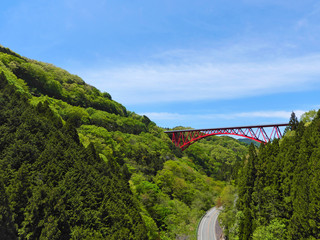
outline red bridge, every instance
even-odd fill
[[[216,135],[234,135],[243,137],[248,138],[261,143],[266,143],[276,138],[281,138],[282,134],[280,128],[280,127],[284,127],[290,125],[287,123],[283,124],[279,124],[259,125],[253,126],[231,127],[220,128],[206,129],[195,129],[183,130],[165,131],[165,133],[172,134],[172,141],[175,145],[183,150],[187,148],[192,144],[197,141],[206,137]],[[267,134],[266,129],[268,129],[269,134]]]

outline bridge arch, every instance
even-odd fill
[[[280,127],[284,127],[290,125],[287,123],[283,124],[279,124],[259,125],[252,126],[232,127],[223,128],[201,129],[175,130],[171,131],[165,131],[165,133],[171,134],[172,142],[178,147],[183,150],[187,148],[192,144],[202,139],[210,136],[219,135],[231,135],[243,137],[256,141],[260,143],[266,143],[273,140],[275,138],[281,138],[283,134]],[[268,134],[266,130],[268,128],[272,131]]]

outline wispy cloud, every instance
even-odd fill
[[[162,120],[176,120],[181,121],[193,118],[200,119],[198,120],[204,119],[208,120],[212,119],[217,120],[217,119],[224,120],[228,119],[228,120],[232,119],[247,118],[261,118],[266,119],[264,118],[277,119],[282,119],[287,121],[290,117],[292,112],[290,111],[255,111],[253,112],[240,112],[236,113],[218,114],[202,114],[198,115],[190,114],[183,114],[163,112],[150,112],[140,113],[141,115],[145,115],[149,117],[151,119],[155,121]],[[306,112],[307,111],[301,110],[296,110],[294,111],[297,117],[300,118],[302,114]]]
[[[219,59],[210,60],[205,54],[187,53],[188,58],[193,56],[194,61],[186,62],[182,52],[178,52],[178,60],[162,63],[147,63],[139,65],[131,65],[120,67],[101,69],[82,72],[82,76],[87,82],[92,82],[99,88],[110,93],[115,99],[127,105],[133,104],[154,103],[181,101],[232,99],[278,93],[301,91],[312,89],[316,87],[320,87],[320,54],[316,54],[293,58],[279,58],[267,60],[251,61],[242,61],[238,59],[222,59],[220,62]]]
[[[296,29],[299,30],[309,28],[309,32],[310,31],[314,33],[317,33],[319,29],[318,25],[319,19],[320,5],[318,2],[314,4],[307,14],[306,14],[296,22]]]

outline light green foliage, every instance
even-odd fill
[[[40,102],[44,103],[46,100],[49,104],[51,109],[60,116],[64,121],[71,120],[75,126],[80,127],[78,126],[89,124],[105,128],[109,131],[119,131],[136,134],[147,131],[147,129],[152,127],[152,122],[150,121],[147,125],[141,121],[144,119],[142,116],[138,117],[136,115],[132,115],[128,117],[125,117],[92,108],[83,108],[78,106],[74,106],[67,103],[61,100],[59,100],[46,96],[42,96],[38,97],[34,97],[29,101],[36,106]]]
[[[247,151],[247,146],[244,144],[234,140],[233,138],[227,137],[217,137],[215,136],[206,138],[190,146],[185,152],[190,156],[191,156],[196,165],[200,167],[209,175],[220,180],[228,180],[232,178],[236,175],[239,164],[241,164],[241,158]]]
[[[22,92],[29,93],[29,89],[27,85],[23,80],[19,78],[11,71],[6,67],[6,63],[10,68],[15,69],[16,69],[20,61],[21,63],[21,59],[18,58],[7,54],[1,54],[1,51],[0,53],[0,69],[4,74],[5,75],[8,82],[15,85],[18,91]]]
[[[220,204],[224,207],[219,215],[219,220],[222,226],[224,226],[224,232],[228,237],[231,240],[237,239],[237,238],[239,231],[239,220],[237,217],[237,212],[235,207],[236,199],[236,187],[232,185],[228,185],[223,188],[223,190],[219,199]]]
[[[212,206],[224,185],[223,183],[214,181],[213,179],[201,174],[191,167],[184,161],[174,161],[170,160],[165,162],[164,168],[154,177],[154,181],[147,181],[146,177],[141,174],[134,173],[131,178],[130,184],[133,192],[141,202],[142,206],[154,220],[161,232],[161,237],[171,239],[188,237],[194,237],[194,232],[197,226],[198,220],[206,210]]]
[[[286,226],[281,220],[275,219],[271,221],[271,223],[267,226],[260,226],[254,231],[253,235],[252,240],[275,240],[273,239],[283,240],[287,239],[286,230]]]
[[[148,239],[152,240],[155,239],[159,239],[159,229],[156,224],[155,222],[147,213],[143,212],[142,211],[141,215],[144,222],[146,226],[148,237]]]
[[[9,50],[2,47],[0,50],[0,70],[4,72],[9,82],[11,82],[23,91],[36,96],[47,95],[56,99],[60,99],[74,106],[89,107],[117,114],[123,116],[127,116],[127,111],[122,105],[112,100],[108,93],[102,93],[94,87],[87,84],[79,77],[71,74],[64,70],[56,67],[50,64],[40,62],[20,57],[19,55],[15,54]]]
[[[304,122],[305,124],[309,125],[316,116],[317,115],[317,111],[315,110],[311,110],[307,112],[306,112],[303,114],[302,115],[300,119],[300,121]]]
[[[221,190],[218,190],[220,184],[213,181],[209,178],[201,174],[191,167],[181,161],[168,161],[164,163],[164,168],[159,172],[155,178],[155,182],[162,190],[165,193],[172,197],[176,197],[181,201],[190,206],[196,198],[206,197],[209,199],[203,203],[210,203],[219,194]],[[203,206],[203,210],[207,210],[210,205]]]

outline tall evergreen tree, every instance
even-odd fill
[[[255,147],[252,143],[249,148],[249,155],[245,162],[243,170],[240,177],[239,186],[239,198],[237,203],[239,210],[243,212],[243,217],[240,222],[239,227],[239,235],[240,239],[246,240],[251,239],[252,232],[254,227],[252,223],[253,221],[252,212],[251,207],[252,209],[252,197],[254,186],[254,184],[257,172],[256,166],[258,159]]]
[[[291,115],[289,122],[289,130],[296,130],[298,126],[299,122],[294,112],[292,112]]]

